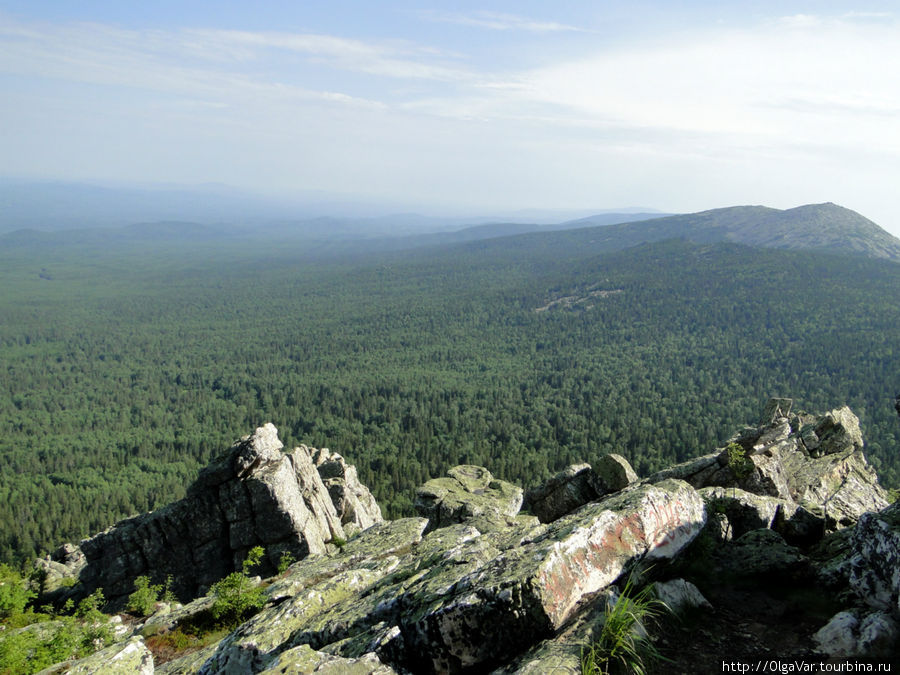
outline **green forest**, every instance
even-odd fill
[[[258,425],[272,421],[288,447],[302,443],[339,452],[357,467],[389,518],[411,514],[415,486],[459,463],[483,464],[499,477],[530,487],[566,465],[616,451],[628,457],[640,475],[713,449],[754,419],[769,396],[792,396],[796,408],[821,412],[847,403],[861,419],[869,457],[888,486],[900,485],[900,424],[892,405],[900,379],[900,264],[860,257],[670,240],[602,254],[585,245],[547,245],[534,235],[404,251],[365,252],[363,247],[296,241],[154,241],[102,243],[70,236],[65,243],[6,238],[0,254],[0,457],[0,561],[19,562],[105,528],[122,518],[178,499],[203,465]]]

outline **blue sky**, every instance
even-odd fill
[[[746,203],[783,207],[832,200],[862,213],[900,235],[896,196],[900,175],[900,15],[895,2],[499,2],[495,3],[347,2],[0,2],[0,176],[110,183],[222,183],[251,191],[283,196],[311,190],[439,212],[469,213],[524,209],[600,209],[639,205],[680,212]]]

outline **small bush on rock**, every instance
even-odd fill
[[[154,612],[159,596],[163,589],[162,584],[151,585],[149,577],[145,576],[141,576],[134,579],[135,590],[128,598],[127,610],[141,616],[149,616]]]
[[[277,567],[277,571],[279,575],[285,573],[290,566],[297,560],[291,553],[286,551],[281,556]]]
[[[249,577],[250,570],[261,562],[264,551],[262,547],[258,546],[250,550],[243,563],[241,572],[233,572],[212,586],[210,593],[215,597],[215,601],[210,611],[214,619],[224,625],[236,625],[248,616],[262,608],[265,603],[265,595],[262,588],[254,586]]]

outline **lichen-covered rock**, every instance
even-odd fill
[[[133,589],[133,579],[144,574],[157,583],[172,575],[174,592],[186,601],[228,574],[239,569],[250,548],[261,544],[267,552],[261,572],[271,574],[285,551],[297,558],[324,553],[332,539],[346,537],[340,517],[307,447],[302,446],[286,454],[273,425],[268,423],[234,444],[229,451],[202,470],[183,499],[156,511],[120,522],[108,530],[39,562],[59,588],[66,572],[79,583],[72,589],[60,588],[56,600],[66,593],[82,597],[101,587],[113,607],[121,607]],[[329,454],[321,464],[342,469],[344,478],[334,475],[354,495],[354,516],[347,519],[357,526],[375,512],[350,467]]]
[[[376,611],[378,594],[371,592],[376,585],[399,571],[402,559],[413,565],[415,548],[420,543],[428,521],[419,517],[376,524],[349,541],[342,550],[327,556],[308,558],[292,565],[283,577],[275,581],[266,591],[274,604],[250,619],[218,644],[196,671],[201,673],[257,672],[270,666],[280,653],[298,644],[311,643],[318,647],[346,638],[349,634],[363,632],[379,620],[369,615]],[[387,583],[391,593],[399,593],[400,584]]]
[[[604,493],[590,464],[579,464],[570,466],[556,474],[540,486],[527,490],[524,499],[524,508],[534,515],[543,523],[549,523],[600,497]]]
[[[215,597],[207,596],[202,596],[185,605],[176,604],[163,611],[158,611],[146,619],[140,629],[140,634],[145,637],[169,631],[175,628],[178,624],[203,615],[211,609],[215,601]]]
[[[112,645],[80,660],[67,662],[53,666],[41,671],[40,675],[154,675],[154,663],[152,655],[139,637],[134,637],[125,642]]]
[[[787,418],[791,411],[793,404],[793,400],[789,398],[779,398],[770,398],[765,405],[759,419],[759,426],[771,426],[778,420]]]
[[[44,598],[51,602],[58,597],[67,595],[73,582],[77,579],[87,562],[80,548],[70,543],[66,543],[45,558],[39,558],[34,561],[34,567],[41,581],[41,588]]]
[[[471,522],[484,531],[498,527],[505,527],[518,513],[523,503],[523,489],[503,481],[495,480],[490,472],[481,466],[462,465],[449,469],[448,477],[432,479],[416,490],[415,507],[418,513],[429,520],[429,530],[456,523]]]
[[[622,574],[628,565],[645,558],[673,557],[701,530],[705,516],[703,502],[691,487],[671,480],[660,485],[635,487],[589,505],[548,525],[539,525],[533,517],[482,533],[471,521],[447,525],[420,536],[427,520],[417,519],[379,524],[362,532],[339,552],[298,562],[268,590],[275,604],[263,610],[220,643],[199,668],[200,673],[256,672],[275,667],[285,653],[304,644],[317,651],[355,659],[372,652],[397,669],[415,672],[458,672],[469,668],[480,670],[496,665],[548,637],[576,614],[582,605]]]
[[[879,505],[882,493],[863,456],[856,418],[844,408],[819,417],[791,413],[789,398],[771,401],[760,424],[732,438],[752,465],[723,449],[640,482],[623,459],[610,455],[600,461],[609,476],[601,482],[588,465],[572,466],[527,495],[532,515],[519,513],[523,492],[480,467],[460,466],[419,488],[415,504],[424,517],[383,522],[377,505],[339,454],[302,447],[285,454],[273,426],[262,427],[203,470],[183,501],[123,523],[78,547],[61,548],[45,565],[59,583],[69,569],[81,568],[82,592],[102,573],[107,595],[130,593],[129,575],[197,567],[184,575],[195,590],[238,567],[250,546],[264,544],[271,569],[285,550],[300,559],[265,586],[266,606],[222,640],[160,666],[158,672],[171,674],[327,672],[378,675],[398,673],[526,672],[580,672],[580,649],[590,641],[613,594],[613,584],[632,568],[672,571],[653,562],[677,556],[705,528],[707,535],[691,549],[698,557],[683,561],[685,570],[706,570],[724,580],[824,583],[833,593],[849,585],[869,608],[853,610],[820,631],[822,641],[848,644],[842,653],[875,657],[895,651],[898,630],[891,613],[900,611],[900,506],[859,516],[864,505]],[[133,630],[138,636],[164,632],[206,611],[212,600],[204,598],[152,617]],[[658,582],[657,595],[675,609],[685,604],[709,608],[703,596],[687,581]],[[832,534],[825,527],[851,523],[859,517],[858,525]],[[109,653],[118,654],[137,642],[117,644]]]
[[[368,590],[395,567],[397,560],[389,561],[384,566],[373,569],[357,568],[345,570],[332,577],[310,586],[284,601],[259,613],[246,622],[221,642],[212,657],[204,663],[200,673],[255,673],[269,667],[273,660],[285,647],[296,631],[303,629],[309,621],[324,609],[345,604],[351,608],[362,593]]]
[[[777,524],[777,529],[787,542],[794,546],[809,547],[822,540],[826,532],[826,522],[824,516],[814,513],[802,506],[796,506],[789,516],[789,510],[785,510],[786,520],[778,519]]]
[[[583,646],[549,640],[539,644],[534,650],[530,651],[510,668],[506,668],[495,671],[495,675],[507,674],[528,675],[546,675],[550,672],[554,675],[580,675],[584,672],[581,665],[581,651]]]
[[[844,452],[850,449],[862,450],[864,444],[858,419],[846,405],[844,407],[830,411],[816,420],[813,431],[818,439],[818,446],[809,453],[814,456],[819,456]]]
[[[600,457],[594,467],[599,487],[604,494],[619,491],[638,481],[638,477],[628,461],[620,455],[611,453]]]
[[[841,658],[882,658],[896,656],[900,629],[895,619],[887,613],[878,611],[865,613],[858,610],[847,610],[838,613],[823,627],[813,635],[813,640],[820,652],[830,657]]]
[[[698,489],[711,485],[709,481],[711,477],[721,470],[725,463],[720,450],[666,468],[647,477],[641,482],[649,484],[657,483],[669,479],[683,480]]]
[[[654,482],[669,477],[681,478],[698,489],[709,486],[736,487],[755,494],[771,496],[794,502],[832,529],[853,525],[864,512],[881,510],[887,506],[887,495],[878,483],[878,477],[863,455],[863,442],[857,417],[846,406],[817,417],[804,414],[785,413],[790,407],[790,399],[773,399],[767,406],[759,425],[747,428],[730,440],[742,448],[753,465],[752,470],[747,476],[739,477],[729,465],[726,449],[667,469],[651,476],[644,482]],[[811,537],[815,527],[808,529]]]
[[[615,604],[619,596],[618,588],[610,587],[599,594],[579,616],[555,635],[538,643],[503,667],[495,671],[493,675],[543,675],[548,673],[564,675],[581,675],[583,671],[581,665],[581,655],[584,648],[597,638],[606,620],[607,613]]]
[[[885,612],[872,612],[863,617],[859,627],[859,639],[857,645],[858,654],[867,658],[883,658],[897,655],[897,647],[900,642],[900,626],[892,615]]]
[[[850,536],[849,551],[844,569],[848,577],[851,590],[866,604],[875,608],[900,611],[900,503],[896,503],[878,513],[867,513],[862,516]]]
[[[697,535],[705,522],[705,509],[699,495],[688,485],[677,480],[625,491],[586,506],[552,523],[536,540],[502,554],[430,598],[428,593],[419,597],[429,602],[400,621],[406,642],[420,659],[413,666],[427,672],[453,672],[502,661],[555,631],[574,615],[581,601],[616,581],[627,565],[643,558],[667,558],[675,555]]]
[[[831,618],[827,624],[814,634],[813,639],[819,651],[829,656],[840,657],[855,656],[857,648],[859,621],[855,613],[851,611],[842,611]]]
[[[203,665],[217,649],[218,643],[213,643],[197,651],[191,651],[177,658],[157,666],[154,675],[198,675],[201,671]]]
[[[748,476],[738,481],[738,485],[747,491],[760,495],[765,495],[787,500],[792,500],[788,478],[782,462],[780,453],[770,449],[760,453],[751,455],[749,459],[753,465],[753,469]]]
[[[887,495],[878,483],[877,475],[866,459],[862,451],[855,441],[855,434],[839,433],[832,429],[829,451],[816,457],[808,456],[799,451],[783,455],[782,460],[793,499],[814,513],[820,514],[826,518],[830,527],[844,527],[854,524],[864,512],[883,510],[888,504]],[[838,438],[851,441],[841,449],[835,447]],[[849,416],[842,413],[841,418],[845,419]]]
[[[314,673],[324,675],[396,675],[396,671],[383,663],[372,653],[358,659],[348,659],[315,651],[307,645],[302,645],[282,653],[272,665],[262,672],[266,675],[310,675]]]

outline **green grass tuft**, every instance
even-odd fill
[[[646,631],[647,624],[668,612],[668,606],[654,597],[652,585],[646,586],[635,594],[632,579],[629,579],[613,607],[609,609],[599,636],[589,644],[584,646],[581,653],[581,675],[610,675],[614,673],[632,673],[636,675],[645,675],[648,665],[662,658]]]

